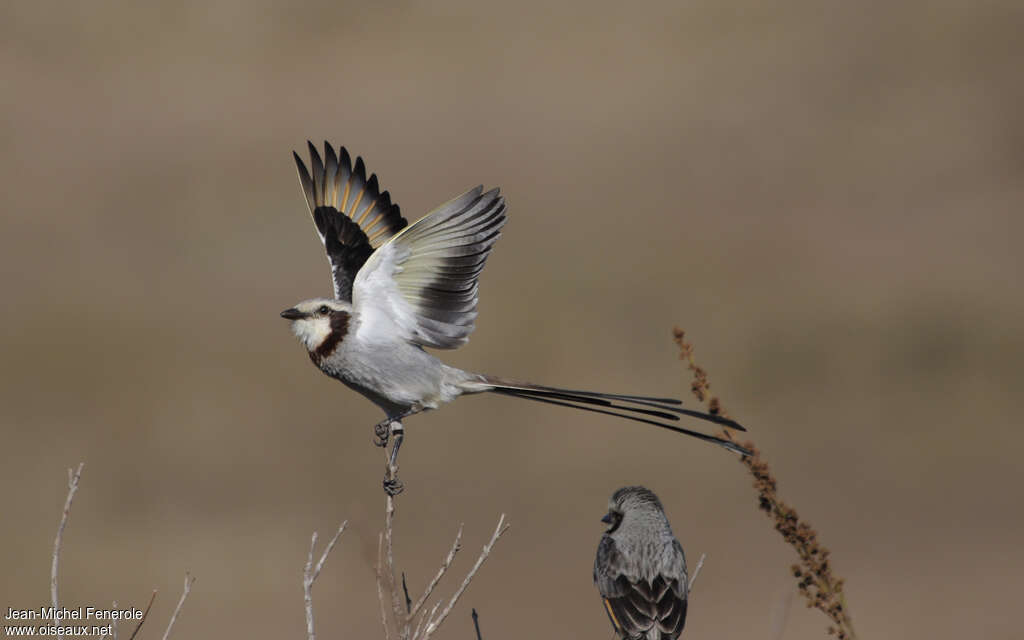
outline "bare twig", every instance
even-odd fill
[[[142,627],[147,618],[158,591],[154,589],[152,593],[149,601],[141,619],[139,621],[128,640],[134,640],[139,631]]]
[[[416,639],[422,638],[421,631],[425,622],[433,619],[437,611],[443,602],[439,601],[431,608],[430,612],[423,616],[422,616],[417,625],[416,629],[411,638]]]
[[[490,553],[494,545],[509,527],[505,522],[505,515],[501,514],[494,533],[489,541],[483,548],[476,562],[446,606],[441,612],[437,619],[429,622],[424,629],[422,640],[426,640],[440,627],[462,595]]]
[[[461,548],[461,541],[463,533],[464,525],[461,523],[452,546],[438,571],[435,575],[422,594],[417,600],[411,611],[410,615],[416,615],[428,599],[451,565],[456,555]]]
[[[168,640],[172,629],[183,606],[183,605],[191,590],[192,585],[196,579],[186,572],[184,580],[184,585],[183,592],[171,617],[163,636],[163,640]]]
[[[378,554],[376,570],[376,576],[378,600],[380,608],[382,626],[386,640],[391,640],[391,634],[387,619],[387,608],[385,603],[384,590],[384,584],[385,580],[384,573],[385,558],[384,549],[384,532],[378,535]]]
[[[328,557],[347,525],[347,521],[344,521],[327,545],[317,564],[313,566],[313,557],[318,535],[316,531],[312,534],[310,547],[303,573],[303,588],[308,640],[315,640],[313,607],[312,600],[312,587],[319,575]]]
[[[51,568],[51,579],[50,584],[52,605],[55,609],[59,608],[58,591],[59,560],[63,542],[63,533],[67,524],[74,497],[78,489],[79,482],[85,462],[81,462],[76,470],[68,468],[68,492],[55,539]]]
[[[402,586],[403,592],[406,608],[406,614],[411,616],[411,608],[412,602],[408,590],[406,579],[406,575],[404,571],[402,573]]]
[[[692,575],[688,580],[687,585],[687,595],[689,595],[692,590],[694,583],[695,583],[700,572],[703,567],[706,558],[706,554],[702,554],[700,557]]]
[[[492,537],[484,547],[477,561],[455,593],[442,609],[443,599],[428,609],[426,605],[439,584],[450,568],[462,545],[463,525],[459,527],[452,545],[438,570],[424,590],[414,601],[409,595],[407,583],[403,572],[400,585],[396,577],[393,546],[395,502],[389,495],[386,500],[384,529],[378,539],[378,555],[376,571],[377,591],[381,614],[381,623],[387,639],[392,638],[392,628],[394,628],[394,636],[401,640],[426,640],[437,630],[456,604],[491,551],[494,545],[508,527],[503,513]],[[385,602],[385,591],[391,594],[391,614]]]
[[[480,628],[478,620],[478,616],[477,611],[473,607],[471,615],[473,622],[477,640],[482,640]]]
[[[51,567],[51,599],[54,609],[59,609],[58,587],[60,554],[62,550],[63,540],[63,534],[68,522],[71,508],[77,491],[84,466],[84,461],[75,469],[68,468],[68,492],[54,543],[54,548]],[[183,593],[174,611],[163,636],[163,640],[168,640],[173,626],[190,591],[195,578],[186,573]],[[128,639],[134,640],[147,619],[157,595],[155,588],[142,615]],[[114,640],[118,640],[119,630],[119,623],[115,617],[111,622],[111,635]],[[116,610],[119,603],[114,599],[111,609]]]
[[[401,605],[402,597],[397,587],[395,572],[393,550],[393,526],[395,507],[394,497],[389,494],[386,497],[386,505],[384,539],[387,570],[386,574],[388,591],[392,597],[392,608],[394,621],[401,621],[405,616]],[[404,625],[398,623],[400,638],[403,634],[401,630]]]

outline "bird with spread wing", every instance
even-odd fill
[[[720,416],[682,408],[676,399],[561,389],[468,372],[444,364],[424,348],[453,349],[466,343],[475,326],[479,276],[506,220],[506,205],[497,188],[486,192],[479,186],[443,204],[409,226],[374,174],[367,177],[364,162],[357,157],[354,164],[344,147],[337,152],[325,141],[324,156],[309,142],[310,169],[293,153],[306,202],[329,260],[334,284],[334,297],[309,299],[281,312],[317,367],[369,399],[382,409],[386,417],[374,427],[377,444],[385,447],[393,436],[385,488],[392,496],[403,488],[397,477],[397,455],[404,438],[403,419],[421,411],[437,408],[465,394],[488,392],[611,415],[664,428],[717,444],[745,456],[750,453],[734,442],[668,423],[687,415],[743,431],[739,424]]]

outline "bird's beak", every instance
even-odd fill
[[[611,524],[613,520],[612,517],[611,512],[607,513],[601,518],[601,522],[605,523],[606,524]]]
[[[281,317],[286,319],[293,320],[297,320],[306,317],[306,314],[302,312],[295,308],[288,308],[280,313]]]

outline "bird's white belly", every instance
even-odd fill
[[[343,345],[343,358],[330,358],[336,366],[329,373],[368,398],[390,415],[416,406],[431,409],[436,408],[460,395],[461,390],[450,382],[452,369],[421,349],[407,344],[380,345],[375,348],[368,345]]]

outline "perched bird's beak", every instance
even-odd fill
[[[609,513],[611,512],[607,513],[601,518],[601,522],[605,523],[606,524],[611,524],[613,520],[611,513]]]
[[[295,320],[300,319],[306,317],[306,314],[302,312],[295,308],[288,308],[280,313],[281,317],[291,320]]]

